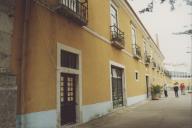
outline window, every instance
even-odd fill
[[[118,26],[117,15],[117,11],[115,6],[113,5],[112,4],[110,8],[111,22],[111,26]]]
[[[138,81],[139,79],[139,74],[136,70],[135,75],[135,80]]]
[[[113,66],[112,70],[111,74],[112,72],[112,77],[117,78],[122,78],[122,70],[117,68],[114,68]]]
[[[151,59],[153,56],[152,46],[150,44],[150,53]]]
[[[146,55],[147,51],[146,41],[144,39],[144,52]]]
[[[131,30],[132,38],[132,42],[133,46],[136,45],[136,31],[134,27],[132,26]]]
[[[69,52],[64,50],[61,50],[61,67],[65,67],[69,68],[78,69],[78,55],[74,53]]]

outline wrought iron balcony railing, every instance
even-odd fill
[[[148,65],[150,64],[151,60],[151,56],[146,52],[145,53],[145,64]]]
[[[141,57],[141,49],[137,44],[133,44],[133,54],[135,58],[140,59]]]
[[[86,0],[60,0],[59,4],[57,5],[55,9],[57,13],[64,16],[73,21],[82,26],[87,25],[88,21],[88,1]]]
[[[124,36],[124,32],[121,31],[117,26],[113,25],[114,26],[110,26],[111,32],[111,37],[112,45],[116,46],[118,48],[123,49],[125,47]]]
[[[154,69],[158,66],[157,65],[153,59],[152,64],[152,69]]]

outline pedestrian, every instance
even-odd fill
[[[181,94],[184,95],[185,95],[185,87],[184,83],[181,83],[180,86]]]
[[[166,82],[164,85],[164,93],[165,97],[168,97],[168,90]]]
[[[178,93],[179,87],[178,86],[178,82],[175,83],[173,88],[175,93],[175,97],[179,97]]]

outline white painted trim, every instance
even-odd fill
[[[81,51],[79,50],[68,46],[58,42],[57,45],[57,69],[60,68],[61,68],[60,63],[60,51],[61,49],[74,53],[79,55],[80,53],[81,55]]]
[[[76,111],[77,123],[81,123],[82,121],[82,115],[81,111],[82,101],[82,64],[81,51],[77,49],[67,46],[61,43],[57,43],[57,83],[56,81],[57,89],[57,127],[60,128],[61,128],[60,115],[61,114],[60,111],[60,74],[61,72],[66,73],[74,74],[78,75],[77,83],[76,88],[77,86],[76,90],[76,94],[77,98],[76,96],[77,102],[76,100],[77,104]],[[63,50],[71,52],[77,54],[79,58],[79,63],[78,68],[80,69],[72,69],[64,67],[61,67],[60,64],[60,56],[61,50]]]
[[[110,66],[113,65],[123,69],[125,69],[125,66],[121,64],[114,61],[110,60]]]
[[[29,128],[57,128],[57,112],[54,108],[53,110],[46,111],[36,112],[26,114],[18,115],[17,114],[16,121],[16,128],[22,128],[20,127]],[[21,119],[23,119],[23,121],[21,124]]]
[[[56,106],[57,110],[57,127],[60,128],[61,126],[61,121],[60,116],[61,118],[60,113],[61,113],[60,108],[60,72],[58,69],[57,71],[56,74],[57,72],[56,81],[57,79],[56,84],[56,89],[57,87],[56,92],[57,98],[56,102],[57,100],[56,104],[57,108]]]
[[[122,85],[123,91],[122,89],[123,93],[123,103],[125,107],[127,104],[127,99],[126,101],[127,93],[126,78],[125,66],[121,64],[111,60],[109,62],[109,66],[110,80],[110,94],[111,100],[110,100],[113,106],[112,92],[112,80],[111,71],[111,67],[112,65],[123,69],[122,80]]]
[[[85,26],[81,27],[86,31],[93,35],[94,36],[108,44],[111,44],[111,41],[101,35],[90,28]]]
[[[147,95],[145,94],[143,95],[142,95],[130,97],[127,98],[127,106],[131,106],[132,105],[143,101],[147,99]]]
[[[103,42],[111,45],[111,41],[106,38],[102,36],[101,35],[90,28],[85,26],[82,27],[82,28],[97,38],[103,41],[105,41]],[[133,54],[132,54],[126,50],[124,49],[121,50],[121,51],[128,55],[128,56],[133,58]]]
[[[60,67],[56,69],[61,71],[59,72],[63,72],[73,74],[78,74],[76,75],[80,74],[80,71],[75,69],[68,68],[64,67]]]
[[[110,112],[113,108],[113,106],[111,102],[109,101],[105,101],[107,102],[102,102],[94,104],[87,105],[83,105],[82,108],[82,119],[83,119],[82,121],[83,123],[88,121],[102,116]]]
[[[143,45],[142,43],[143,46],[144,54],[147,53],[148,49],[147,51],[147,46],[146,41],[143,37]]]
[[[122,52],[123,52],[129,56],[129,57],[133,58],[133,54],[129,53],[127,50],[123,49]]]
[[[110,76],[109,80],[110,78],[109,84],[110,82],[110,91],[109,89],[110,93],[110,101],[113,107],[112,94],[112,78],[111,65],[111,63],[113,62],[109,61],[109,78]]]

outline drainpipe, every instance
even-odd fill
[[[30,5],[30,0],[23,0],[24,4],[24,15],[23,30],[23,39],[22,44],[21,48],[22,46],[21,53],[22,51],[21,56],[21,91],[20,89],[21,96],[21,121],[20,119],[21,123],[20,121],[21,125],[21,128],[25,128],[25,124],[24,126],[25,121],[23,116],[22,115],[23,113],[24,115],[25,109],[25,103],[24,105],[25,101],[25,73],[26,61],[26,57],[25,59],[26,55],[27,44],[28,38],[27,40],[28,34],[28,25],[29,21]]]

